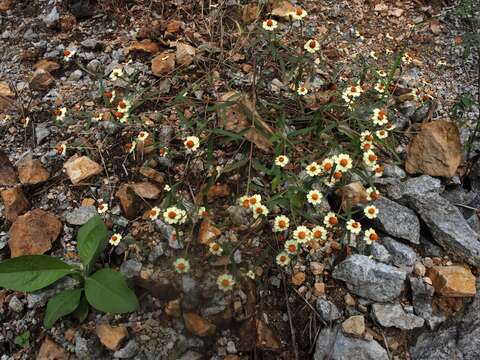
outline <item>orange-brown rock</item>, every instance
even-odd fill
[[[298,286],[304,283],[306,279],[306,274],[303,272],[297,272],[292,276],[291,281],[293,285]]]
[[[406,171],[411,174],[420,173],[426,174],[432,176],[437,176],[452,177],[455,173],[462,160],[462,148],[460,138],[459,131],[455,123],[441,120],[437,120],[429,123],[422,124],[419,132],[412,140],[407,148],[407,157],[405,165]]]
[[[49,171],[45,168],[39,160],[29,157],[21,161],[18,165],[18,173],[20,181],[23,184],[33,185],[41,183],[46,181],[49,179],[50,175]]]
[[[256,344],[257,348],[262,350],[273,351],[277,351],[281,349],[281,344],[279,339],[267,325],[261,320],[257,319],[256,322],[256,331],[257,329]]]
[[[36,209],[18,217],[12,225],[9,231],[9,239],[8,243],[11,253],[11,257],[15,257],[23,255],[31,255],[42,254],[51,249],[52,244],[58,237],[62,230],[62,223],[52,214],[40,209]]]
[[[2,11],[3,12],[8,10],[11,9],[12,5],[12,0],[1,0],[0,3],[0,11]]]
[[[140,174],[160,184],[163,184],[164,182],[164,175],[160,172],[150,167],[147,167],[145,166],[140,168]]]
[[[183,317],[187,330],[196,335],[200,337],[204,337],[213,335],[216,330],[216,326],[208,321],[197,314],[192,312],[183,313]]]
[[[51,74],[47,71],[39,68],[40,69],[35,70],[34,74],[30,80],[30,87],[35,90],[45,90],[49,88],[53,85],[55,81]]]
[[[13,222],[15,221],[17,217],[23,214],[29,210],[30,206],[29,202],[24,195],[22,190],[18,187],[14,188],[10,188],[2,191],[0,194],[5,207],[5,217],[8,221]]]
[[[204,245],[208,244],[211,242],[216,238],[221,235],[221,230],[212,225],[209,219],[203,219],[201,224],[200,227],[198,237],[200,243]]]
[[[80,156],[76,154],[66,161],[63,166],[66,172],[72,183],[72,184],[76,185],[87,179],[100,173],[103,171],[103,168],[97,163],[86,156]]]
[[[476,279],[469,269],[463,266],[457,265],[451,266],[434,266],[429,269],[427,275],[432,281],[436,293],[448,297],[473,297],[476,292],[476,287],[475,285]]]
[[[120,346],[121,342],[128,336],[128,330],[123,326],[111,326],[108,324],[100,324],[96,326],[96,333],[99,338],[101,343],[106,347],[111,350],[117,350]]]
[[[142,204],[140,199],[131,188],[128,184],[122,184],[116,193],[115,196],[119,199],[122,210],[126,218],[131,220],[136,218],[140,213],[142,208]]]
[[[341,200],[341,206],[344,211],[348,211],[353,208],[361,204],[367,204],[367,193],[364,187],[361,182],[354,182],[340,188],[336,190],[336,194]]]
[[[172,300],[168,301],[165,307],[165,312],[168,316],[175,317],[180,317],[181,313],[180,302],[180,300],[176,299],[174,300]]]
[[[130,47],[130,51],[135,52],[137,52],[149,54],[155,54],[159,52],[160,50],[157,44],[151,40],[149,39],[144,39],[144,40],[133,43]]]
[[[229,186],[226,184],[215,184],[208,189],[207,196],[207,202],[211,202],[219,198],[227,197],[229,196],[231,192]]]
[[[8,83],[4,81],[0,81],[0,110],[4,110],[9,108],[12,106],[13,102],[13,97],[14,95]]]
[[[147,182],[142,182],[129,184],[129,185],[138,196],[145,199],[158,199],[160,196],[162,190],[156,185],[150,182],[145,181]]]
[[[181,28],[182,22],[177,20],[171,20],[166,26],[166,32],[173,34],[179,32]]]
[[[196,53],[196,49],[192,46],[188,44],[184,43],[177,43],[176,50],[176,63],[182,66],[187,66],[191,64],[192,63]]]
[[[68,32],[74,29],[77,24],[76,17],[72,15],[64,15],[66,16],[62,16],[60,20],[60,26],[62,31],[64,32]]]
[[[175,54],[171,53],[163,53],[159,55],[152,59],[152,64],[151,68],[152,72],[154,75],[159,77],[167,74],[174,70],[175,66]]]
[[[16,173],[14,168],[8,157],[4,152],[0,150],[0,186],[9,186],[16,185],[18,182]]]
[[[32,67],[36,70],[37,69],[41,69],[50,72],[60,69],[60,65],[57,62],[45,59],[43,59],[39,61]]]
[[[36,360],[69,360],[69,353],[58,344],[48,338],[45,338],[36,357]]]

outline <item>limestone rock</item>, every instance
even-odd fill
[[[139,52],[149,54],[155,54],[159,52],[160,50],[157,44],[151,40],[149,39],[145,39],[134,43],[130,46],[129,50],[135,52]]]
[[[4,152],[0,150],[0,186],[12,186],[17,184],[18,180],[17,181],[17,176],[14,168],[8,157]]]
[[[106,347],[111,350],[117,350],[124,339],[128,336],[128,332],[126,328],[122,326],[111,326],[108,324],[100,324],[96,326],[96,333],[99,338],[101,343]]]
[[[43,342],[37,355],[36,360],[68,360],[69,356],[68,352],[58,344],[46,337]]]
[[[18,171],[20,182],[23,184],[33,185],[41,183],[46,181],[49,179],[50,175],[49,171],[43,166],[40,160],[29,157],[25,159],[18,164]]]
[[[451,266],[435,266],[429,269],[427,276],[432,280],[436,293],[449,297],[473,297],[476,293],[476,279],[469,269],[463,266],[455,265]]]
[[[169,73],[174,70],[175,66],[175,54],[169,53],[163,53],[159,55],[158,55],[153,59],[152,60],[152,64],[151,69],[153,74],[156,76],[160,77]]]
[[[356,336],[362,336],[365,330],[365,320],[363,315],[354,315],[345,320],[342,324],[342,329],[344,333]]]
[[[179,65],[183,66],[187,66],[191,64],[192,63],[196,53],[196,49],[192,46],[188,44],[184,43],[177,43],[176,48],[176,60]]]
[[[30,87],[35,90],[45,90],[49,88],[54,84],[55,80],[51,74],[47,71],[40,68],[36,70],[35,71],[31,79],[30,80]]]
[[[183,314],[183,318],[185,323],[186,328],[192,333],[200,337],[204,337],[213,335],[216,330],[216,326],[211,323],[197,314],[192,312],[187,312]]]
[[[413,314],[406,313],[400,304],[396,303],[392,304],[372,304],[372,311],[373,315],[380,324],[385,327],[395,327],[404,330],[411,330],[415,328],[422,327],[425,320]]]
[[[341,315],[336,305],[333,303],[323,298],[319,298],[316,302],[315,306],[322,319],[327,322],[331,321],[335,321],[341,317]]]
[[[164,182],[164,175],[160,172],[152,168],[144,166],[145,167],[141,167],[139,172],[144,176],[158,183],[159,184],[163,184]]]
[[[74,155],[64,163],[64,168],[66,172],[72,183],[72,184],[76,185],[89,178],[96,175],[102,173],[103,169],[100,165],[86,156],[82,156]]]
[[[25,197],[21,188],[17,187],[18,188],[10,188],[2,191],[0,194],[5,207],[5,217],[8,221],[13,222],[15,221],[17,217],[23,214],[30,209],[30,205],[28,201]]]
[[[415,262],[417,255],[414,250],[410,247],[404,244],[389,237],[385,237],[382,241],[382,243],[391,255],[391,260],[393,264],[407,272],[412,272]]]
[[[138,197],[128,184],[123,184],[116,193],[115,196],[119,199],[122,210],[126,218],[131,220],[135,218],[140,214],[142,207],[141,199]]]
[[[160,196],[162,190],[156,185],[152,183],[148,182],[138,182],[140,183],[135,183],[129,184],[129,185],[136,194],[140,197],[146,199],[158,199]]]

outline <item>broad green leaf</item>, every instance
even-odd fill
[[[29,346],[30,342],[30,338],[31,334],[29,330],[28,330],[23,333],[22,334],[15,337],[14,342],[17,345],[23,347],[25,347]]]
[[[44,326],[48,329],[52,327],[55,322],[60,318],[71,313],[78,307],[80,300],[82,289],[68,289],[70,290],[65,290],[54,296],[49,300],[47,306],[45,316],[43,322]]]
[[[81,323],[87,318],[89,311],[89,305],[87,300],[85,296],[82,296],[80,302],[78,306],[73,313],[73,316]]]
[[[100,216],[96,216],[92,218],[80,228],[77,235],[78,249],[80,258],[86,270],[87,275],[89,273],[92,266],[98,257],[106,247],[108,238],[108,230]]]
[[[67,275],[75,273],[76,269],[57,258],[46,255],[30,255],[26,256],[21,256],[6,260],[0,263],[0,288],[4,288],[17,291],[32,292],[44,288]]]
[[[109,268],[105,268],[93,274],[85,279],[85,292],[87,300],[92,306],[98,310],[111,313],[123,313],[135,311],[139,305],[135,294],[128,286],[123,276],[119,273]]]

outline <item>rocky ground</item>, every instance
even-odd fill
[[[290,24],[283,1],[175,1],[81,0],[21,1],[0,0],[0,192],[0,261],[21,255],[46,253],[72,263],[79,263],[76,238],[77,228],[99,213],[112,233],[121,234],[121,243],[107,247],[97,266],[109,265],[124,274],[140,300],[140,310],[127,314],[106,314],[92,309],[83,323],[68,315],[47,331],[42,325],[46,302],[59,291],[77,286],[69,277],[45,289],[28,294],[0,288],[0,359],[311,359],[427,359],[480,359],[480,293],[476,292],[480,274],[480,138],[473,135],[479,119],[478,95],[479,61],[475,46],[469,53],[465,35],[473,30],[458,8],[466,1],[292,1],[309,13],[303,21]],[[291,165],[287,169],[306,179],[304,165],[328,154],[324,147],[344,146],[342,127],[334,134],[313,135],[311,114],[325,109],[322,128],[328,128],[341,112],[333,109],[344,87],[375,61],[378,68],[392,66],[387,50],[398,52],[407,49],[413,60],[395,71],[389,115],[397,129],[392,134],[391,150],[382,152],[384,175],[367,179],[357,174],[342,179],[315,211],[302,199],[306,225],[315,225],[329,209],[339,213],[346,203],[365,207],[367,185],[375,186],[382,196],[372,203],[379,211],[375,219],[358,218],[361,223],[376,230],[380,239],[369,245],[359,237],[332,230],[325,242],[307,247],[287,267],[277,265],[275,258],[285,238],[272,233],[272,219],[286,208],[276,197],[291,185],[288,178],[277,187],[272,185],[276,173],[267,169],[282,149],[288,148]],[[263,21],[271,16],[281,27],[278,43],[285,48],[303,46],[303,36],[319,39],[321,50],[308,84],[310,93],[298,102],[288,95],[290,77],[278,75],[289,62],[278,64],[264,54],[268,46],[256,37]],[[188,224],[178,229],[159,218],[151,220],[151,208],[165,208],[176,203],[189,214]],[[237,201],[244,194],[258,193],[269,202],[270,216],[255,218]],[[228,123],[222,123],[221,105],[231,90],[250,94],[227,112]],[[110,97],[128,99],[132,104],[126,120],[112,107]],[[231,292],[218,289],[217,276],[232,272],[236,283]],[[179,257],[189,258],[192,271],[180,275],[171,264]],[[184,138],[197,135],[201,145],[196,153],[185,153]],[[252,115],[262,120],[262,130],[273,128],[270,139],[249,123]],[[213,240],[225,249],[220,257],[206,250]],[[274,138],[286,136],[282,146],[273,149]],[[410,93],[421,88],[420,100]],[[115,79],[113,69],[121,69],[122,75]],[[141,141],[141,131],[149,135]]]

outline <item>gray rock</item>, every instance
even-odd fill
[[[409,201],[414,208],[419,214],[429,229],[435,241],[451,255],[465,261],[474,266],[480,266],[480,245],[479,236],[470,227],[458,209],[447,200],[438,194],[430,193],[422,196],[410,197]]]
[[[405,200],[408,196],[413,197],[433,192],[439,193],[443,190],[443,186],[440,180],[432,177],[428,175],[420,175],[422,176],[407,179],[405,182],[401,182],[397,184],[389,186],[387,189],[388,194],[392,195],[392,199],[397,200],[404,200],[401,202],[406,202]]]
[[[431,240],[421,235],[420,240],[420,245],[423,250],[422,254],[423,256],[434,257],[442,257],[445,255],[445,251],[437,244],[435,243]]]
[[[320,315],[323,320],[327,322],[331,321],[335,321],[341,317],[341,315],[336,305],[331,302],[327,300],[322,298],[318,298],[316,302],[316,306],[315,306]]]
[[[83,74],[81,70],[77,69],[70,74],[68,78],[68,81],[78,81],[82,78]]]
[[[35,132],[37,144],[39,144],[50,135],[51,132],[50,131],[44,124],[40,124],[35,127]]]
[[[93,59],[86,65],[87,69],[95,73],[100,73],[102,69],[102,65],[100,61],[97,59]]]
[[[227,212],[233,224],[238,226],[243,225],[248,225],[249,223],[249,211],[241,206],[231,206],[227,208]]]
[[[452,360],[454,359],[463,360],[464,358],[460,350],[456,348],[457,331],[455,327],[449,327],[449,328],[432,332],[424,332],[419,336],[415,345],[410,350],[410,355],[413,360]]]
[[[400,111],[396,111],[392,112],[392,120],[395,125],[396,125],[397,129],[402,130],[406,128],[409,124],[409,116],[414,113],[415,109],[415,107],[409,106],[409,102],[406,102],[402,103]]]
[[[377,216],[374,220],[374,223],[382,230],[395,237],[407,240],[415,244],[419,244],[420,230],[420,224],[418,219],[414,212],[408,208],[384,197],[382,197],[375,201],[374,205],[378,208],[379,212]]]
[[[134,341],[133,339],[128,341],[128,342],[123,348],[119,350],[114,352],[113,356],[116,358],[127,359],[134,357],[138,352],[139,351],[139,347],[135,340]]]
[[[120,272],[128,279],[130,279],[138,275],[140,272],[142,268],[142,263],[136,260],[130,259],[124,262],[123,262],[120,268]]]
[[[78,331],[75,335],[75,353],[76,357],[80,360],[88,360],[100,358],[100,355],[102,351],[102,348],[97,338],[95,337],[89,337],[89,339],[83,338]]]
[[[389,358],[385,349],[375,340],[370,341],[346,336],[341,330],[339,326],[332,328],[325,328],[321,331],[317,340],[316,347],[313,359],[318,360],[388,360]]]
[[[176,249],[181,249],[184,247],[182,242],[177,239],[174,240],[175,228],[171,225],[167,224],[158,218],[156,221],[155,219],[155,227],[160,231],[163,236],[163,237],[168,243],[171,248]]]
[[[193,278],[186,275],[182,277],[181,284],[182,289],[183,293],[182,303],[182,307],[186,309],[193,309],[197,308],[200,303],[201,297],[201,289]]]
[[[406,276],[405,272],[395,267],[377,262],[364,255],[358,255],[356,254],[349,257],[335,267],[333,274],[334,279],[345,281],[349,290],[354,293],[365,298],[380,302],[385,302],[392,301],[397,298],[402,290]]]
[[[477,291],[477,293],[472,303],[468,307],[458,327],[458,340],[457,345],[459,349],[463,354],[463,360],[476,360],[480,359],[480,292]],[[478,290],[480,287],[480,278],[477,278],[476,285]]]
[[[384,164],[384,177],[389,177],[397,179],[403,179],[407,176],[405,171],[401,168],[399,166],[390,164]]]
[[[391,260],[391,256],[387,249],[383,245],[378,242],[373,242],[373,243],[370,250],[371,254],[375,260],[385,263],[389,263]]]
[[[402,307],[399,303],[391,304],[377,304],[372,304],[372,313],[378,323],[384,327],[394,327],[398,328],[402,330],[411,330],[415,328],[422,327],[424,323],[424,319],[413,314],[406,313]]]
[[[84,224],[93,217],[97,215],[97,211],[95,207],[93,206],[81,206],[68,213],[65,216],[65,218],[66,222],[72,225],[82,225]]]
[[[102,47],[102,43],[97,40],[93,38],[89,38],[79,43],[85,48],[94,50]]]
[[[473,204],[478,194],[474,191],[466,191],[462,186],[458,185],[451,187],[447,188],[441,195],[445,198],[452,204],[458,207],[458,208],[462,214],[466,219],[472,216],[475,212],[473,208],[477,207]]]
[[[467,219],[467,222],[472,229],[473,230],[478,234],[480,235],[480,220],[478,215],[477,214],[473,214],[472,216]]]
[[[412,272],[415,262],[417,255],[414,250],[410,247],[404,244],[389,237],[385,237],[382,241],[382,243],[391,255],[391,257],[393,264],[407,272]]]
[[[163,243],[159,243],[161,244],[158,244],[149,252],[148,259],[149,262],[152,263],[156,262],[156,260],[164,254],[164,248]]]
[[[21,313],[23,311],[24,307],[23,303],[19,300],[17,296],[13,295],[15,296],[12,296],[9,302],[9,308],[13,311],[17,313]]]
[[[199,353],[192,350],[188,350],[188,351],[178,358],[178,360],[199,360],[203,359],[203,355]]]
[[[57,7],[54,7],[47,15],[43,17],[43,21],[46,25],[48,27],[52,27],[56,26],[60,18],[60,15],[57,9]]]
[[[33,41],[38,35],[31,29],[33,28],[28,28],[28,30],[24,33],[23,38],[28,41]]]
[[[432,301],[434,293],[434,289],[432,285],[425,283],[422,278],[411,277],[409,278],[412,292],[412,300],[415,314],[423,318],[431,330],[435,329],[441,322],[445,321],[445,316],[441,315],[433,315]]]

